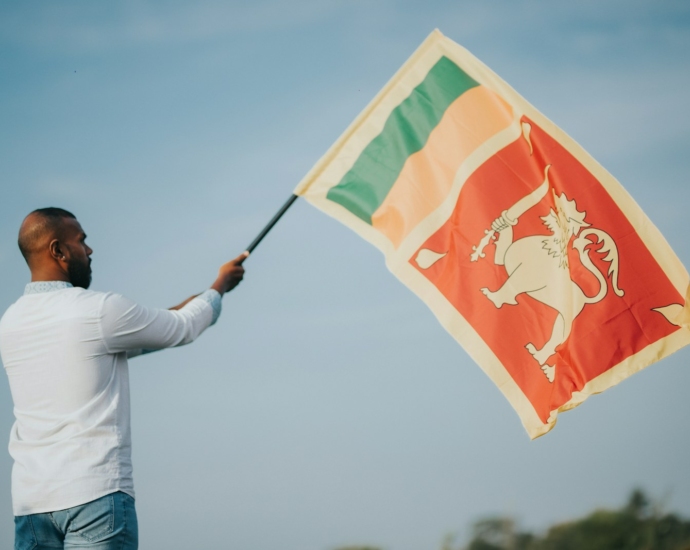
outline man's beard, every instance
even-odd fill
[[[75,287],[78,287],[86,289],[90,286],[91,277],[90,259],[87,263],[83,264],[72,260],[68,265],[68,274],[70,279],[70,283]]]

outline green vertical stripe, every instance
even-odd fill
[[[447,57],[442,57],[432,68],[425,78],[399,106],[394,109],[385,124],[382,132],[370,142],[338,184],[329,190],[327,198],[341,205],[366,222],[371,224],[371,217],[386,197],[399,175],[407,158],[412,154],[422,149],[434,127],[439,123],[445,111],[455,99],[478,84]]]

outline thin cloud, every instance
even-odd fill
[[[341,0],[322,2],[318,0],[303,0],[288,3],[271,0],[251,3],[237,2],[230,3],[218,1],[168,4],[164,5],[154,2],[126,2],[104,9],[85,6],[82,2],[68,2],[42,5],[38,10],[33,7],[31,12],[23,4],[13,10],[5,8],[0,18],[0,35],[8,42],[34,48],[87,52],[123,48],[134,46],[171,44],[210,39],[230,32],[261,31],[304,25],[332,15],[343,7],[352,4]]]

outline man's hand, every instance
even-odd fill
[[[242,264],[249,255],[248,251],[244,253],[220,267],[218,276],[211,288],[217,291],[222,295],[237,286],[243,278],[244,272]],[[172,310],[179,310],[199,295],[193,295],[181,303],[168,309]]]
[[[242,281],[245,270],[242,265],[245,259],[249,256],[249,252],[244,252],[241,255],[221,266],[218,276],[211,288],[217,291],[222,295],[237,286]]]

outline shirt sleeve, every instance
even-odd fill
[[[169,310],[146,308],[118,294],[107,294],[103,301],[100,320],[103,339],[107,353],[128,352],[128,357],[133,357],[151,351],[188,344],[195,340],[206,328],[215,323],[221,313],[221,296],[217,291],[210,289],[199,295],[179,310]]]

